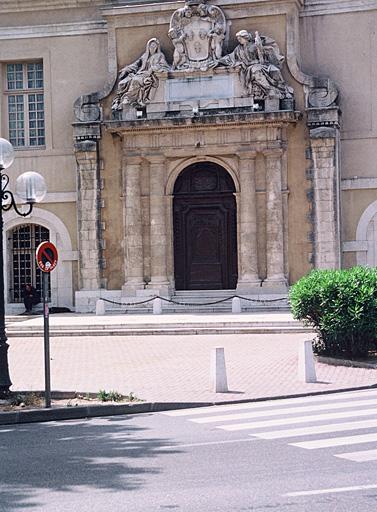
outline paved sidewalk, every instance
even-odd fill
[[[307,333],[255,334],[112,336],[58,336],[51,339],[51,368],[52,390],[63,391],[96,392],[100,389],[113,390],[126,394],[133,392],[137,397],[147,401],[160,402],[206,402],[240,400],[317,392],[340,389],[377,385],[377,370],[316,364],[318,382],[314,384],[300,383],[297,378],[298,345],[300,341],[315,337]],[[43,360],[43,339],[38,337],[30,338],[26,336],[19,338],[9,338],[9,362],[11,377],[14,384],[11,390],[42,390],[44,386]],[[209,391],[210,352],[214,346],[224,346],[230,393],[218,394]],[[150,322],[166,321],[166,317],[149,316],[144,318]],[[55,322],[71,322],[73,317],[67,317],[63,320],[57,316],[51,319]],[[85,321],[100,322],[99,317],[86,317]],[[114,322],[114,317],[104,317],[105,322]],[[42,320],[40,318],[27,321],[34,323]],[[133,321],[131,314],[126,321]]]

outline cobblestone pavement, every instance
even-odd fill
[[[51,339],[51,369],[52,389],[58,391],[97,392],[101,389],[118,391],[127,394],[132,391],[137,397],[147,401],[172,402],[204,402],[238,400],[288,395],[364,386],[377,384],[377,370],[332,366],[316,363],[318,383],[310,384],[299,382],[297,377],[298,351],[299,342],[313,337],[307,333],[297,334],[188,335],[176,336],[103,336],[56,337]],[[44,389],[43,350],[43,338],[9,338],[9,365],[13,385],[12,390],[40,390]],[[211,349],[217,346],[224,346],[230,393],[215,393],[210,391],[209,374]]]

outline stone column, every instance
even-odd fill
[[[79,290],[98,290],[101,286],[101,253],[100,210],[100,192],[97,141],[85,140],[75,143],[75,153],[77,164],[78,199],[77,204],[78,226],[79,272]]]
[[[240,232],[239,236],[240,244],[240,256],[239,260],[240,264],[237,292],[246,294],[255,291],[259,291],[260,281],[258,274],[257,237],[257,220],[256,197],[255,172],[255,164],[256,152],[250,151],[247,151],[238,153],[239,161],[240,191]]]
[[[136,290],[144,288],[143,250],[142,229],[141,194],[141,166],[142,158],[137,156],[133,157],[126,156],[123,161],[124,210],[124,232],[125,254],[124,269],[125,267],[125,283],[122,289],[123,295],[136,295]]]
[[[169,285],[167,277],[167,240],[166,217],[165,178],[165,173],[166,161],[164,156],[160,155],[151,156],[147,157],[150,163],[150,236],[151,258],[151,281],[148,287],[154,289],[156,294],[168,294],[169,289]]]
[[[337,129],[330,127],[318,127],[310,130],[310,136],[312,167],[313,199],[313,243],[314,247],[313,256],[315,268],[322,268],[335,269],[340,267],[340,240],[339,217],[339,183],[337,161]]]
[[[267,277],[263,284],[264,287],[276,288],[276,291],[284,291],[287,287],[287,282],[284,273],[284,225],[283,212],[282,189],[282,159],[283,151],[279,148],[267,149],[263,151],[265,159],[266,173],[266,247],[267,269]]]

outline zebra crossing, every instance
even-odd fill
[[[181,418],[197,425],[227,432],[245,431],[249,436],[263,440],[283,440],[292,446],[307,450],[328,449],[341,447],[342,453],[337,452],[332,454],[338,458],[356,462],[364,462],[377,461],[377,390],[368,390],[294,398],[262,402],[245,403],[179,410],[160,413],[172,417]],[[368,443],[372,443],[372,447],[364,448]]]

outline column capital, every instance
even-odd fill
[[[236,152],[236,154],[240,160],[253,160],[255,159],[257,155],[257,151],[256,150],[246,149],[244,150],[240,150]]]
[[[158,153],[160,154],[148,154],[144,155],[145,159],[151,164],[153,164],[157,165],[162,163],[165,162],[166,158],[165,155]]]
[[[141,164],[143,159],[142,158],[140,155],[124,154],[123,160],[126,165],[139,165]]]
[[[282,147],[272,147],[270,148],[264,148],[263,147],[262,152],[265,158],[274,159],[280,159],[284,152],[284,148]]]

